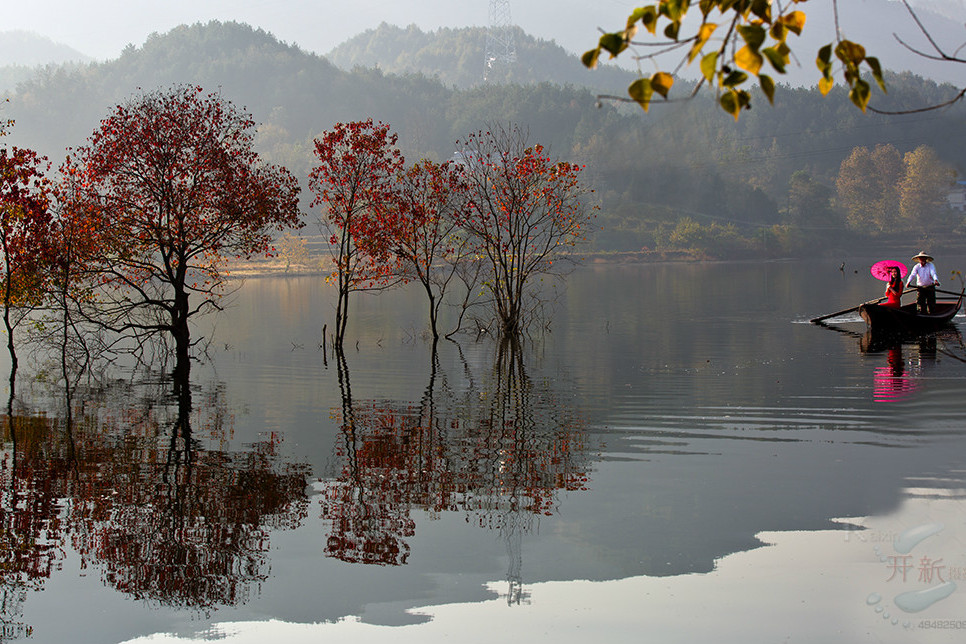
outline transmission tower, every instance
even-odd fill
[[[488,81],[491,71],[501,66],[509,66],[516,62],[516,52],[510,15],[509,0],[490,0],[489,7],[489,28],[487,34],[484,62],[483,80]]]

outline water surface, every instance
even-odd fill
[[[249,279],[214,326],[207,362],[193,366],[190,412],[163,378],[146,384],[121,378],[80,392],[69,420],[52,379],[37,381],[23,368],[14,407],[16,446],[8,429],[5,456],[3,617],[6,638],[48,642],[178,641],[354,640],[488,641],[497,632],[544,641],[639,641],[643,632],[658,641],[946,641],[966,625],[963,481],[965,350],[957,326],[931,336],[892,343],[870,338],[855,314],[822,328],[806,320],[879,296],[883,286],[869,276],[861,259],[842,271],[838,261],[581,267],[561,289],[549,333],[536,336],[514,357],[501,356],[490,341],[466,335],[432,353],[424,335],[424,307],[416,291],[356,297],[344,362],[321,350],[322,327],[334,319],[330,294],[313,278]],[[944,257],[942,271],[963,267]]]

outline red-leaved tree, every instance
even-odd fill
[[[516,127],[497,127],[492,130],[469,135],[460,145],[466,168],[470,203],[460,220],[462,227],[475,239],[489,274],[485,284],[491,298],[501,337],[512,337],[525,330],[539,313],[546,299],[540,291],[540,277],[560,275],[562,265],[573,259],[572,248],[584,240],[595,209],[586,202],[592,192],[580,183],[581,166],[554,159],[542,145],[529,145],[526,132]]]
[[[289,227],[300,228],[297,180],[284,168],[263,163],[253,148],[251,117],[217,94],[206,94],[199,87],[179,86],[142,94],[115,108],[94,132],[87,145],[74,152],[68,164],[73,168],[79,201],[85,205],[73,210],[100,222],[98,253],[92,259],[97,271],[97,319],[104,327],[137,337],[139,346],[151,335],[174,339],[178,369],[187,369],[191,343],[189,321],[197,314],[216,309],[227,278],[225,260],[271,253],[274,233]]]
[[[393,180],[404,164],[404,158],[396,146],[397,136],[391,132],[388,125],[368,120],[348,123],[339,123],[314,142],[318,163],[309,174],[309,185],[315,196],[312,206],[324,208],[320,223],[323,233],[327,233],[334,269],[329,279],[336,282],[338,290],[335,331],[335,347],[341,347],[348,318],[349,294],[355,291],[383,288],[398,281],[398,263],[394,250],[396,224],[394,218],[396,211],[393,207]]]
[[[448,162],[441,164],[423,159],[402,172],[395,183],[396,223],[396,254],[403,262],[406,275],[420,283],[428,298],[430,326],[434,341],[439,339],[438,323],[440,309],[449,286],[455,279],[463,281],[466,293],[471,295],[473,288],[472,279],[476,249],[475,240],[460,228],[460,214],[467,206],[467,182],[462,167]]]
[[[11,385],[18,365],[14,339],[14,330],[24,318],[24,314],[44,300],[44,265],[50,260],[51,248],[49,237],[51,217],[49,209],[49,184],[43,173],[45,161],[32,151],[15,147],[9,150],[0,148],[0,250],[3,254],[1,297],[3,308],[3,317],[11,363]]]

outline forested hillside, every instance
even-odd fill
[[[421,73],[437,79],[445,85],[463,89],[480,85],[483,80],[487,30],[482,28],[442,29],[425,33],[413,25],[405,29],[383,23],[378,28],[364,32],[340,45],[325,56],[344,71],[358,68],[380,68],[384,73],[399,74]],[[514,27],[511,31],[517,58],[517,65],[494,64],[487,72],[487,82],[533,84],[547,82],[591,88],[601,93],[612,93],[615,88],[623,88],[637,76],[632,72],[604,64],[597,70],[592,71],[583,66],[577,57],[553,42],[537,39]]]
[[[512,71],[517,81],[460,86],[459,71],[479,73],[482,57],[481,32],[469,30],[423,34],[384,26],[376,31],[394,37],[397,58],[428,60],[433,49],[441,65],[438,77],[359,67],[346,71],[324,58],[278,41],[271,34],[232,22],[180,27],[127,50],[115,61],[78,67],[55,67],[18,86],[1,116],[17,120],[5,143],[34,148],[58,163],[67,147],[80,145],[112,107],[138,91],[188,82],[215,91],[251,112],[259,124],[258,145],[268,158],[304,178],[313,164],[312,139],[338,122],[374,117],[391,125],[407,158],[450,159],[456,140],[493,122],[513,122],[529,129],[531,140],[549,145],[555,155],[582,163],[602,205],[595,244],[599,250],[685,250],[716,258],[751,252],[785,255],[874,241],[892,233],[913,233],[921,239],[945,239],[962,226],[961,213],[930,213],[928,231],[903,218],[874,230],[850,217],[837,192],[840,169],[856,148],[890,144],[900,158],[923,146],[934,152],[935,174],[966,170],[964,105],[941,111],[895,117],[860,113],[838,89],[825,98],[813,90],[778,88],[774,108],[762,97],[736,124],[706,96],[671,104],[655,104],[647,114],[632,106],[598,101],[597,90],[559,82],[573,69],[593,76],[563,51],[543,42],[547,59],[535,66]],[[881,109],[911,108],[944,100],[956,91],[908,74],[888,77],[889,94],[877,102]],[[351,54],[347,43],[345,60],[364,61],[363,53]],[[408,57],[399,43],[410,40],[414,49]]]

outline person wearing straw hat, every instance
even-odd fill
[[[906,284],[907,288],[915,277],[918,294],[917,299],[917,309],[920,314],[931,314],[935,307],[935,290],[940,284],[933,261],[933,257],[921,250],[917,255],[911,257],[918,262],[909,273]]]

